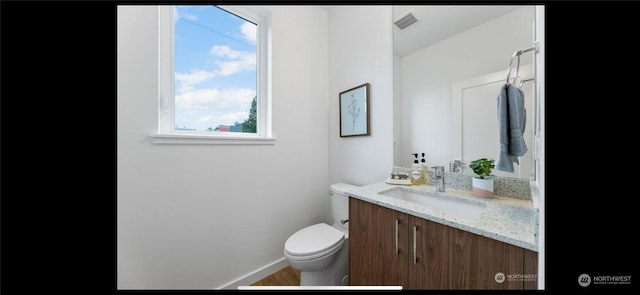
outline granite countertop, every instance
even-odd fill
[[[345,194],[355,198],[422,218],[487,237],[537,252],[538,248],[537,239],[537,210],[534,206],[533,201],[515,198],[496,196],[492,198],[483,198],[473,196],[470,191],[445,188],[445,192],[436,192],[434,185],[413,185],[409,186],[389,184],[383,181],[365,186],[347,189]],[[462,216],[455,213],[383,195],[378,193],[398,187],[417,192],[427,191],[443,197],[487,206],[480,217],[476,218]]]

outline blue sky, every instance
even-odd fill
[[[219,125],[232,125],[236,122],[242,123],[248,116],[252,100],[256,94],[256,28],[254,24],[214,6],[176,6],[175,13],[175,102],[176,106],[175,119],[176,126],[203,130],[209,127],[215,128]]]

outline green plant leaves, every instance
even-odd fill
[[[482,179],[483,179],[490,174],[493,168],[495,167],[493,159],[483,158],[481,158],[470,162],[469,167],[471,169]]]

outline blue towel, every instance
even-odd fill
[[[513,162],[519,164],[518,158],[524,155],[528,150],[523,137],[526,120],[526,111],[524,105],[524,92],[520,89],[508,83],[502,87],[497,99],[497,108],[499,128],[500,149],[496,169],[508,172],[514,172]]]

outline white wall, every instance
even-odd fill
[[[439,165],[447,167],[452,160],[451,144],[451,85],[455,82],[486,74],[504,70],[506,80],[506,71],[513,52],[519,49],[533,47],[533,24],[535,9],[530,5],[479,26],[454,36],[401,58],[395,58],[401,62],[394,64],[401,80],[395,84],[401,88],[400,116],[395,118],[396,129],[401,133],[396,135],[396,158],[401,160],[394,163],[399,166],[410,167],[412,160],[411,154],[425,152],[428,166]],[[521,55],[521,64],[528,64],[532,62],[532,53]]]
[[[385,180],[391,171],[393,164],[393,55],[392,6],[335,6],[329,9],[329,59],[330,63],[329,92],[329,174],[330,182],[344,182],[356,185],[364,185]],[[339,131],[339,108],[338,101],[339,93],[367,82],[371,84],[370,103],[371,127],[371,135],[341,138]]]
[[[276,138],[275,145],[262,146],[188,145],[153,145],[148,135],[157,129],[157,9],[152,6],[118,6],[117,68],[117,276],[119,289],[200,289],[233,288],[239,283],[253,283],[252,273],[272,264],[283,264],[283,246],[286,239],[296,230],[317,222],[330,222],[329,190],[328,107],[335,107],[334,100],[329,104],[328,98],[338,97],[336,89],[352,84],[329,86],[328,14],[324,9],[310,6],[291,7],[279,6],[269,7],[273,21],[272,28],[273,133]],[[368,79],[373,85],[375,108],[379,104],[377,96],[389,90],[380,85],[379,76],[366,77],[354,75],[354,80]],[[384,135],[382,128],[374,124],[374,132]]]

